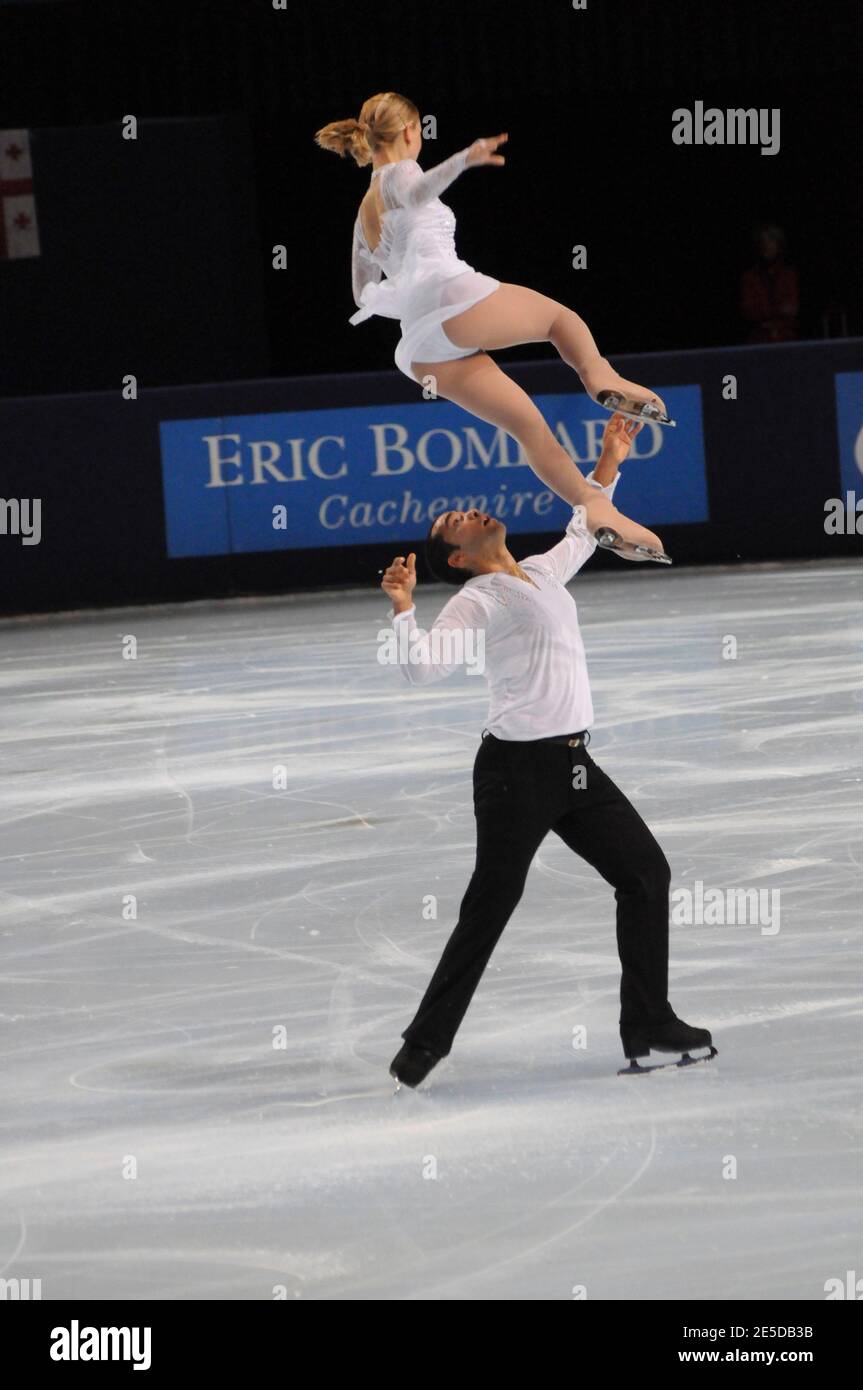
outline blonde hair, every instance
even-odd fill
[[[406,125],[419,119],[419,110],[410,100],[395,92],[384,92],[370,97],[363,104],[359,117],[329,123],[314,134],[315,142],[324,149],[332,151],[343,157],[349,153],[360,167],[368,165],[379,150],[395,141]]]

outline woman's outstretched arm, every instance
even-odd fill
[[[380,177],[382,199],[387,210],[398,207],[418,207],[438,196],[467,168],[489,163],[503,165],[504,157],[493,154],[497,146],[509,137],[504,134],[496,137],[480,138],[424,173],[417,161],[407,159],[395,161]]]
[[[394,162],[380,177],[382,199],[387,210],[398,208],[416,208],[440,195],[467,167],[467,158],[470,147],[466,147],[424,173],[416,160],[405,159]]]

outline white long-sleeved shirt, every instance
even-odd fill
[[[371,174],[378,181],[383,205],[379,240],[373,251],[369,248],[358,212],[354,223],[351,258],[352,294],[360,312],[351,316],[350,323],[357,323],[374,312],[387,317],[402,317],[406,296],[397,292],[403,279],[405,290],[430,273],[454,276],[465,269],[466,264],[457,257],[454,240],[455,216],[438,197],[467,167],[468,146],[424,173],[416,160],[405,159],[382,165]],[[375,291],[384,273],[388,278],[387,292]]]
[[[430,631],[417,627],[415,605],[397,615],[392,608],[389,614],[398,641],[402,625],[408,629],[408,643],[419,659],[416,663],[399,662],[405,678],[412,684],[426,684],[451,674],[462,662],[446,660],[448,642],[466,642],[465,632],[483,633],[485,673],[489,688],[489,709],[485,727],[499,739],[520,741],[576,732],[590,727],[594,714],[583,643],[579,629],[576,603],[565,587],[596,549],[596,541],[584,524],[583,512],[576,506],[562,540],[550,549],[518,562],[534,583],[530,584],[515,575],[498,572],[470,577],[443,607]],[[604,488],[590,474],[587,481],[611,498],[620,475]],[[445,653],[443,660],[432,660],[436,651]]]

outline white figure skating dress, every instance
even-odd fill
[[[352,249],[352,286],[354,301],[360,308],[348,321],[355,325],[375,314],[400,320],[402,334],[394,355],[397,367],[413,381],[418,381],[409,368],[412,361],[435,362],[473,355],[478,349],[457,347],[446,336],[440,324],[479,302],[500,287],[500,281],[475,270],[456,255],[454,236],[456,221],[453,211],[437,196],[465,169],[469,147],[465,148],[425,173],[415,160],[398,160],[375,169],[370,177],[378,179],[384,210],[381,215],[380,239],[374,251],[369,250],[358,213],[354,226]]]

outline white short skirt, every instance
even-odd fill
[[[449,361],[472,355],[482,349],[457,347],[447,336],[442,326],[445,321],[466,310],[500,288],[501,281],[469,268],[455,277],[433,280],[425,283],[409,294],[401,322],[401,337],[394,355],[396,366],[413,381],[419,381],[411,370],[411,362]]]

